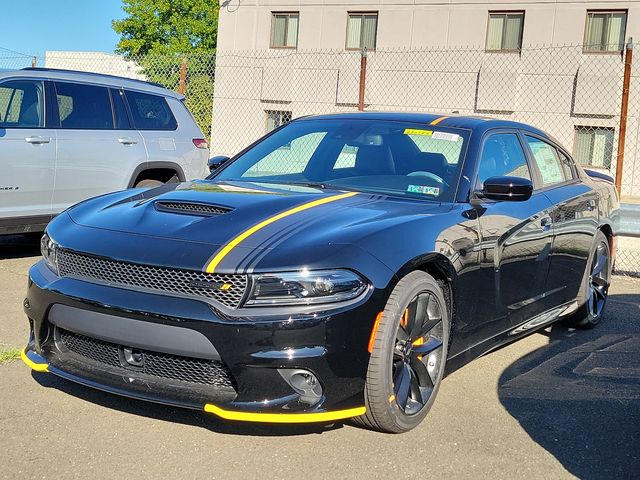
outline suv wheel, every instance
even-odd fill
[[[158,180],[148,179],[144,179],[135,184],[134,188],[154,188],[163,185],[163,182],[162,182]]]

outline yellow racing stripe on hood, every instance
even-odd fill
[[[306,210],[325,204],[357,195],[357,192],[350,192],[342,194],[326,197],[303,204],[280,213],[265,220],[244,231],[229,242],[221,249],[207,265],[205,271],[208,273],[214,273],[215,269],[224,258],[230,252],[243,241],[255,233],[267,226],[281,219],[300,212]]]
[[[446,119],[450,117],[447,116],[442,116],[434,120],[429,124],[431,125],[436,125]]]

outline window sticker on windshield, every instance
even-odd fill
[[[433,132],[432,130],[414,129],[410,129],[408,128],[404,130],[404,134],[407,135],[415,135],[432,136]]]
[[[434,139],[450,141],[455,142],[457,142],[460,137],[458,134],[447,133],[445,132],[441,132],[435,131],[437,132],[433,132],[432,138]]]
[[[407,192],[412,193],[416,193],[428,195],[438,196],[440,192],[440,188],[436,187],[417,185],[408,185]]]

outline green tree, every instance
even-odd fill
[[[112,21],[113,29],[122,36],[115,50],[142,66],[144,74],[149,81],[157,83],[176,91],[179,84],[181,64],[184,59],[187,63],[187,71],[185,95],[187,105],[206,137],[210,138],[210,128],[214,80],[215,58],[219,4],[218,0],[123,0],[123,9],[127,15],[125,19]]]
[[[219,2],[215,0],[123,0],[123,9],[127,16],[120,20],[113,20],[112,28],[121,36],[116,51],[127,56],[145,55],[150,53],[157,54],[180,54],[196,52],[215,52],[216,45]]]

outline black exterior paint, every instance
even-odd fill
[[[26,312],[32,322],[33,334],[28,347],[40,354],[51,364],[51,371],[91,386],[145,399],[200,409],[207,401],[231,409],[270,411],[326,411],[364,405],[363,391],[369,356],[367,349],[373,323],[399,279],[414,269],[424,269],[447,285],[453,321],[447,371],[453,371],[479,355],[532,331],[511,334],[515,328],[540,314],[575,301],[596,230],[602,229],[610,236],[619,202],[611,184],[602,178],[592,179],[576,166],[576,180],[541,190],[539,174],[534,172],[534,193],[528,202],[469,201],[484,140],[494,132],[524,132],[558,144],[541,131],[518,123],[475,118],[451,117],[439,125],[471,131],[454,203],[441,203],[365,193],[312,208],[273,223],[246,239],[226,257],[215,271],[223,273],[271,272],[341,268],[357,271],[371,285],[363,296],[346,304],[297,308],[229,308],[195,299],[122,289],[71,278],[58,278],[41,262],[31,267]],[[48,227],[48,234],[64,248],[121,261],[202,271],[219,248],[238,234],[276,214],[317,199],[343,192],[330,189],[218,182],[211,176],[209,180],[169,185],[142,192],[123,191],[86,201],[58,216]],[[130,319],[196,330],[208,339],[232,373],[236,383],[236,393],[176,390],[162,383],[146,386],[97,369],[66,363],[53,346],[48,312],[55,303]],[[315,373],[323,384],[325,398],[311,409],[297,401],[297,396],[277,372],[278,368],[305,368]],[[156,210],[154,200],[194,201],[228,208],[230,212],[217,216],[199,217]],[[341,118],[392,120],[429,124],[437,115],[368,113],[345,115]],[[312,116],[297,121],[315,121]]]

